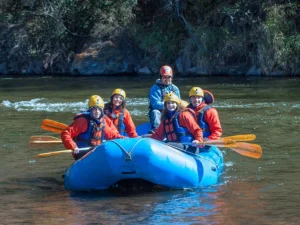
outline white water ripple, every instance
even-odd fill
[[[78,102],[53,102],[52,100],[44,98],[37,98],[30,100],[26,101],[12,102],[8,100],[3,100],[0,106],[14,109],[18,111],[35,111],[58,112],[71,112],[75,113],[86,110],[88,99]],[[216,102],[213,106],[217,108],[238,108],[243,109],[248,108],[252,109],[263,108],[277,108],[283,111],[297,110],[300,109],[300,104],[287,103],[283,102],[261,102],[249,103],[235,102],[225,101],[223,102]],[[148,105],[149,103],[147,98],[127,98],[126,103],[133,115],[144,115],[148,109]]]
[[[74,112],[81,111],[86,109],[87,101],[81,102],[63,102],[59,103],[55,102],[53,103],[48,100],[44,98],[36,98],[38,99],[33,99],[28,101],[12,102],[8,100],[4,100],[1,104],[5,107],[10,108],[12,108],[18,111],[37,111],[56,112]]]

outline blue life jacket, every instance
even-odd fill
[[[205,112],[209,109],[213,107],[209,105],[205,105],[207,106],[203,107],[201,111],[197,117],[198,124],[202,130],[203,132],[203,138],[205,138],[211,135],[211,132],[208,124],[204,119]]]
[[[88,129],[84,132],[75,137],[74,140],[78,147],[81,148],[91,146],[97,146],[101,144],[104,140],[105,121],[103,117],[98,120],[92,118],[89,111],[88,111],[77,114],[74,118],[74,120],[83,117],[87,120],[88,124]]]

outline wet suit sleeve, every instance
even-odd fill
[[[150,103],[153,109],[163,110],[164,106],[164,105],[161,98],[161,89],[157,86],[159,85],[153,85],[150,90],[149,97]]]
[[[161,141],[165,138],[164,133],[164,124],[163,121],[151,136],[148,137]]]
[[[181,99],[180,92],[178,87],[174,85],[175,86],[174,89],[176,95]]]
[[[73,139],[75,137],[84,132],[88,129],[88,125],[86,119],[82,117],[77,119],[71,124],[63,131],[62,130],[61,137],[62,141],[66,149],[71,149],[73,150],[78,147],[77,146]]]
[[[124,110],[124,122],[126,130],[126,134],[127,133],[129,137],[138,137],[137,133],[136,132],[136,128],[131,116],[128,110]]]
[[[179,114],[179,123],[182,127],[186,127],[191,133],[194,137],[196,141],[197,139],[199,142],[203,142],[203,134],[202,130],[197,123],[194,118],[191,114],[190,112],[183,112]]]
[[[204,116],[204,120],[208,123],[211,133],[210,137],[209,135],[208,137],[210,140],[214,140],[219,139],[222,135],[222,130],[220,121],[217,110],[214,108],[209,108],[211,109],[207,110]]]
[[[105,128],[104,132],[105,136],[105,139],[108,140],[119,138],[125,138],[124,136],[120,135],[120,134],[117,129],[112,122],[107,116],[104,117],[105,121]]]

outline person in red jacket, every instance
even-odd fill
[[[130,137],[138,137],[135,125],[131,117],[130,113],[126,108],[126,94],[124,90],[117,88],[119,89],[115,89],[112,93],[110,102],[105,104],[104,109],[104,114],[111,119],[111,120],[121,135],[125,135],[126,132],[129,138]]]
[[[161,122],[159,126],[154,133],[149,136],[150,137],[157,140],[164,140],[166,137],[166,142],[185,143],[189,143],[196,146],[199,142],[203,142],[202,133],[201,129],[196,122],[194,116],[194,110],[186,109],[182,106],[181,101],[178,96],[174,93],[170,93],[165,95],[164,100],[164,109],[162,113]]]
[[[211,104],[214,102],[214,98],[212,94],[209,91],[203,90],[199,87],[194,87],[190,89],[189,94],[189,99],[191,103],[186,107],[193,109],[195,111],[196,115],[196,121],[203,131],[203,137],[205,141],[210,140],[214,140],[219,139],[222,135],[222,129],[220,121],[217,110],[209,104]]]
[[[88,104],[89,108],[87,111],[76,114],[74,118],[74,122],[67,127],[61,134],[61,138],[64,145],[66,149],[73,149],[73,157],[77,160],[91,150],[80,150],[80,148],[86,147],[90,147],[99,146],[103,141],[112,139],[121,138],[125,138],[118,131],[113,124],[110,119],[105,116],[103,112],[104,103],[101,97],[97,95],[94,95],[89,98]]]

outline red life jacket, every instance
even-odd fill
[[[167,141],[172,142],[177,142],[178,139],[176,134],[175,131],[173,124],[173,120],[176,116],[177,119],[177,115],[180,113],[178,112],[174,114],[174,116],[170,119],[166,119],[164,122],[165,133],[166,135]]]

